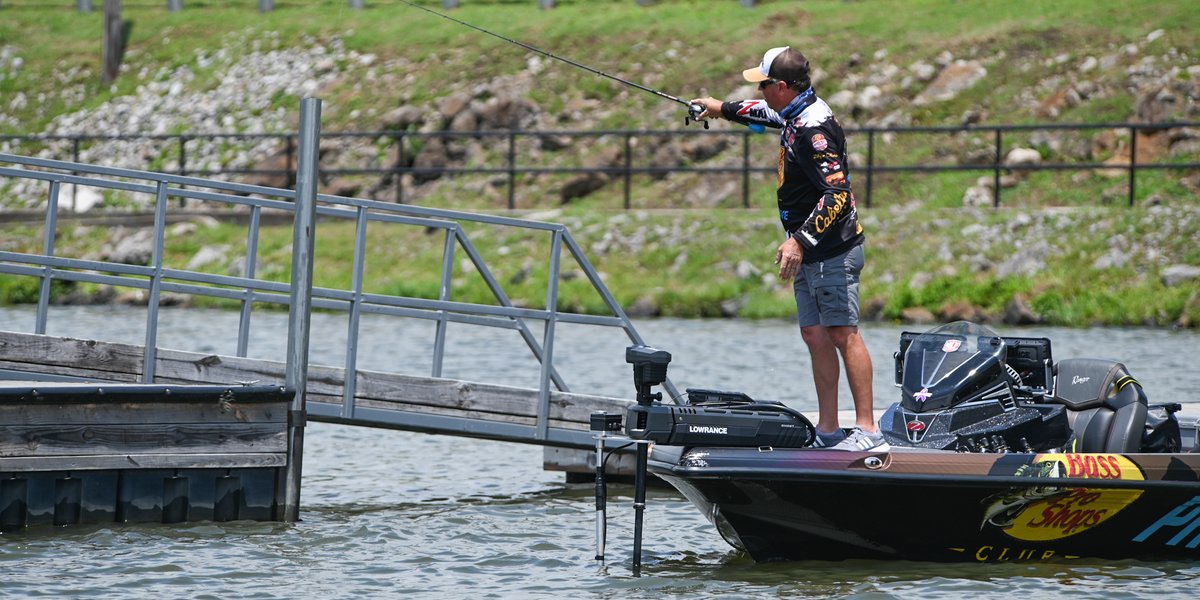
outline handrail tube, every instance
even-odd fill
[[[455,248],[455,241],[458,227],[456,223],[454,229],[446,229],[443,244],[443,256],[438,299],[443,302],[449,300],[451,289],[451,281]],[[446,318],[447,311],[439,309],[435,329],[434,351],[431,372],[431,377],[440,377],[442,373],[445,344],[448,322]]]
[[[163,269],[166,214],[168,198],[166,191],[168,183],[160,181],[157,186],[155,202],[155,220],[151,262],[152,274],[150,278],[147,303],[148,307],[146,321],[142,381],[146,383],[154,383],[156,370],[158,313],[160,304]]]
[[[353,419],[355,408],[355,397],[357,381],[357,344],[359,333],[363,292],[363,277],[365,261],[365,248],[368,219],[368,208],[359,207],[356,222],[354,252],[351,269],[351,288],[352,296],[349,311],[344,369],[346,375],[343,385],[343,416]]]
[[[556,230],[552,235],[547,282],[546,306],[549,313],[548,318],[543,326],[543,341],[542,346],[544,357],[541,361],[541,373],[539,379],[539,400],[537,410],[537,424],[535,432],[535,439],[546,439],[549,425],[550,395],[549,382],[553,359],[558,292],[560,258],[563,230]]]
[[[241,278],[251,280],[255,279],[257,261],[257,254],[259,235],[259,228],[261,221],[261,209],[255,205],[251,210],[251,216],[248,229],[246,250]],[[247,357],[253,296],[251,289],[247,287],[244,291],[240,309],[237,347],[236,355],[240,357]]]
[[[44,227],[43,254],[47,256],[53,256],[56,238],[56,226],[60,188],[60,183],[52,180],[49,187]],[[49,298],[51,290],[52,272],[48,266],[43,268],[44,273],[41,282],[35,322],[35,334],[45,334],[48,316]]]

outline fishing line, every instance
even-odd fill
[[[697,104],[692,104],[682,99],[628,80],[623,79],[569,59],[559,56],[519,41],[493,32],[407,0],[398,0],[404,4],[413,7],[502,40],[550,58],[607,78],[643,91],[651,93],[665,99],[682,104],[688,107],[689,117],[685,119],[685,125],[694,119],[703,111],[703,107]],[[708,129],[708,123],[704,120],[704,127]]]

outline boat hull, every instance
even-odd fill
[[[1200,559],[1200,454],[968,454],[903,450],[873,453],[802,449],[693,448],[655,451],[650,470],[677,488],[711,520],[727,541],[759,561],[784,560],[895,559],[958,562],[1062,561],[1085,558]]]

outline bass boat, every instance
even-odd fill
[[[1054,362],[1049,338],[1002,337],[983,325],[956,321],[921,334],[903,332],[894,364],[901,399],[886,410],[878,424],[888,444],[869,451],[846,451],[812,447],[816,430],[802,414],[780,403],[756,401],[738,392],[689,388],[685,404],[662,403],[649,389],[665,381],[669,353],[644,346],[628,347],[626,360],[633,364],[639,402],[626,414],[625,435],[652,447],[641,466],[674,486],[713,523],[725,541],[757,560],[858,558],[986,562],[1067,560],[1085,558],[1200,559],[1200,435],[1194,422],[1180,428],[1179,404],[1150,404],[1142,387],[1123,364],[1110,360],[1070,358]]]

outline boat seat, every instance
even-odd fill
[[[1140,451],[1148,409],[1146,397],[1139,384],[1129,373],[1125,365],[1111,360],[1079,358],[1061,360],[1055,368],[1054,400],[1067,406],[1068,419],[1073,433],[1067,448],[1074,452],[1127,453]]]

